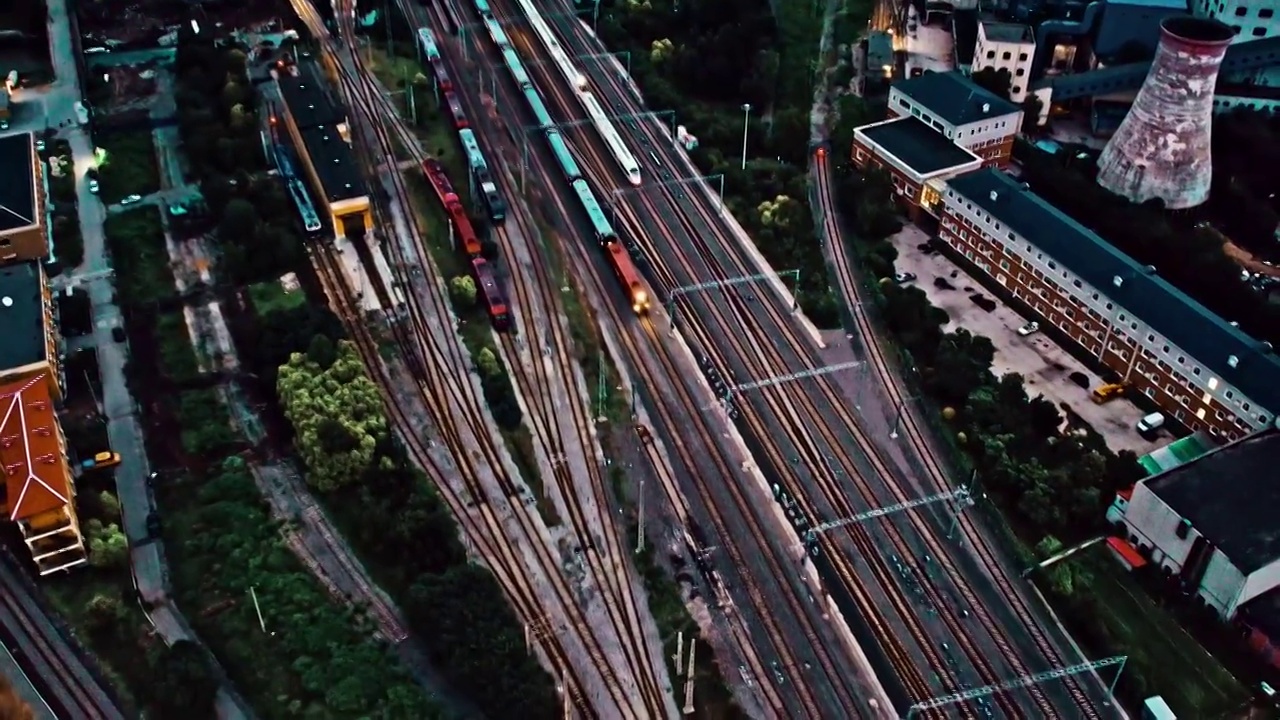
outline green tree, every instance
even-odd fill
[[[252,238],[256,236],[260,220],[256,210],[250,201],[240,198],[234,198],[229,201],[223,211],[222,219],[219,225],[219,237],[225,242],[232,238]]]
[[[91,632],[105,632],[113,629],[123,615],[123,609],[121,601],[118,596],[97,593],[85,604],[85,611],[89,624]]]
[[[162,646],[151,654],[152,683],[151,688],[156,713],[160,718],[189,719],[196,720],[214,717],[214,702],[218,687],[218,683],[204,650],[190,640],[179,640],[169,647]]]
[[[458,307],[466,309],[474,306],[477,300],[477,287],[472,277],[465,275],[462,275],[452,278],[449,285],[451,295]]]
[[[113,523],[105,525],[94,519],[89,525],[88,532],[89,561],[92,566],[100,568],[119,568],[127,564],[129,548],[127,538],[117,525]]]
[[[372,465],[377,442],[388,433],[387,422],[378,388],[366,375],[354,344],[342,340],[337,347],[337,357],[330,367],[324,369],[304,354],[296,353],[279,369],[277,382],[278,392],[285,413],[296,433],[296,445],[309,470],[308,482],[318,490],[329,492],[358,480],[365,469]],[[351,439],[337,442],[333,428],[320,432],[330,423],[337,423]],[[350,447],[349,451],[330,452],[330,446]]]
[[[121,517],[121,510],[118,498],[112,492],[104,491],[99,494],[98,500],[102,509],[102,514],[109,520],[119,521]]]
[[[492,349],[485,347],[478,353],[476,358],[477,366],[481,374],[485,378],[493,378],[503,374],[503,368],[501,363]]]

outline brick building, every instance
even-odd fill
[[[987,166],[1005,167],[1010,163],[1014,139],[1021,128],[1023,113],[1017,105],[986,90],[958,71],[943,72],[927,72],[920,76],[895,83],[890,90],[888,112],[890,117],[914,116],[940,133],[947,139],[981,157]]]
[[[7,180],[0,183],[0,263],[30,260],[43,260],[49,252],[49,210],[46,199],[48,194],[43,164],[35,148],[33,134],[20,133],[0,138],[0,167],[5,169]]]
[[[1280,410],[1280,360],[1269,345],[1255,340],[1164,281],[1153,268],[1140,265],[999,170],[988,168],[950,179],[940,198],[940,240],[1002,288],[1127,384],[1170,417],[1193,431],[1205,431],[1219,440],[1235,440],[1270,424]]]
[[[86,551],[75,508],[73,483],[67,457],[66,445],[49,390],[52,384],[43,372],[0,386],[0,464],[3,468],[4,481],[0,486],[0,509],[6,520],[17,523],[41,576],[87,563]]]
[[[858,168],[878,167],[887,171],[893,182],[895,198],[914,222],[919,221],[921,210],[933,212],[944,179],[981,168],[984,161],[975,154],[955,144],[921,120],[914,117],[892,119],[860,127],[855,130],[851,159]]]

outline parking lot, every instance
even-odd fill
[[[1165,429],[1152,443],[1137,434],[1133,426],[1146,413],[1124,399],[1117,399],[1099,406],[1090,400],[1091,390],[1105,383],[1042,332],[1020,337],[1018,329],[1035,318],[1026,318],[1005,305],[941,253],[925,254],[918,247],[930,238],[916,227],[908,225],[892,239],[899,254],[895,269],[918,276],[913,282],[923,290],[934,305],[946,311],[950,319],[946,331],[962,327],[975,334],[988,337],[996,348],[992,371],[998,375],[1014,372],[1023,375],[1029,396],[1041,395],[1058,406],[1066,405],[1103,437],[1112,451],[1131,450],[1142,456],[1174,439]],[[988,312],[970,297],[977,294],[994,303],[994,309]]]

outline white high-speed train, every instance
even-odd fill
[[[631,184],[637,186],[641,184],[641,171],[637,160],[627,147],[608,116],[607,111],[588,89],[588,79],[580,72],[559,42],[554,32],[544,19],[532,0],[518,0],[536,34],[567,81],[571,83],[580,102]]]

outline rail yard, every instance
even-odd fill
[[[576,286],[606,328],[602,337],[620,372],[635,383],[634,437],[676,523],[654,533],[666,552],[693,558],[708,615],[702,627],[741,704],[750,714],[772,717],[886,717],[907,715],[915,705],[1071,665],[1080,660],[965,508],[976,499],[965,478],[949,477],[905,391],[894,361],[868,317],[848,261],[837,261],[839,289],[852,305],[851,362],[824,368],[823,343],[676,142],[675,130],[656,123],[628,78],[569,7],[539,8],[527,0],[460,0],[423,6],[403,0],[398,11],[414,25],[422,65],[467,158],[469,194],[479,204],[498,258],[486,254],[460,193],[462,182],[431,157],[362,59],[352,3],[336,2],[332,29],[306,0],[293,0],[347,106],[360,165],[372,182],[374,230],[362,236],[373,261],[362,271],[376,294],[382,322],[370,324],[350,269],[332,242],[313,242],[312,263],[380,389],[403,441],[455,512],[477,559],[491,568],[529,631],[530,644],[560,681],[566,705],[589,717],[671,717],[685,700],[669,668],[609,495],[607,467],[565,311],[565,292]],[[548,523],[494,425],[469,356],[454,329],[444,279],[434,267],[398,162],[397,147],[432,188],[460,255],[466,257],[519,393],[546,498],[563,523]],[[1085,718],[1107,716],[1106,688],[1092,675],[959,698],[957,704],[923,710],[922,716]],[[834,216],[825,149],[814,157],[824,218]],[[864,385],[856,402],[831,375],[855,371]],[[557,219],[549,233],[532,218],[534,204]],[[553,257],[568,257],[562,278]]]

